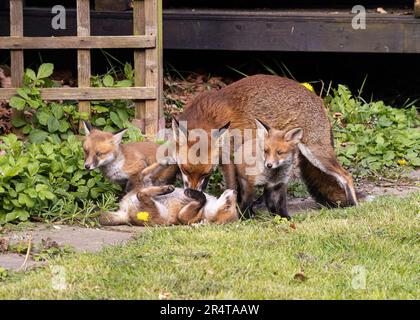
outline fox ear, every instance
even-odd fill
[[[84,131],[86,136],[90,135],[90,134],[93,129],[92,125],[87,121],[83,120]]]
[[[114,143],[118,145],[119,144],[120,144],[125,133],[125,132],[129,129],[125,128],[123,129],[122,129],[118,131],[113,134]]]
[[[264,130],[264,131],[267,135],[271,129],[272,128],[260,120],[256,118],[255,121],[258,129]]]
[[[296,128],[289,131],[285,134],[285,140],[288,141],[292,141],[296,143],[300,142],[303,136],[303,129],[301,128]]]
[[[180,135],[181,134],[183,135],[186,140],[187,138],[187,129],[182,124],[180,125],[178,121],[173,117],[172,121],[172,125],[173,137],[175,141],[179,141]]]

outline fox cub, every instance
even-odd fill
[[[105,132],[94,128],[87,122],[84,123],[86,138],[83,145],[85,164],[85,169],[92,170],[99,168],[102,172],[109,180],[122,186],[127,192],[139,185],[141,185],[140,174],[143,169],[156,162],[156,153],[159,145],[152,142],[140,142],[120,144],[126,129],[120,131],[116,133]],[[159,184],[167,184],[171,183],[175,180],[178,169],[176,165],[165,167],[165,170],[161,173],[160,180],[155,182]]]
[[[101,215],[99,220],[102,225],[113,225],[130,224],[142,226],[145,225],[164,225],[187,224],[202,222],[208,222],[221,224],[238,220],[238,214],[236,209],[237,199],[237,194],[235,190],[228,189],[218,198],[197,190],[176,188],[171,185],[156,186],[155,182],[166,168],[166,164],[155,163],[148,167],[142,171],[142,179],[145,186],[132,191],[125,196],[121,201],[119,210],[115,212],[105,213]]]
[[[287,185],[291,176],[295,155],[298,150],[297,146],[303,136],[303,129],[299,128],[291,129],[285,133],[279,130],[273,128],[264,123],[260,120],[256,119],[257,128],[264,132],[263,149],[263,160],[263,166],[260,174],[250,177],[250,181],[253,186],[264,186],[264,191],[262,196],[268,209],[272,212],[290,219],[287,209]]]

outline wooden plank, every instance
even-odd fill
[[[190,50],[221,50],[266,51],[335,52],[403,53],[420,53],[420,21],[412,15],[396,14],[381,14],[367,13],[368,26],[366,30],[352,30],[351,25],[352,15],[347,9],[347,13],[320,12],[316,14],[309,10],[291,11],[277,10],[268,12],[264,11],[226,10],[207,10],[165,9],[163,13],[163,40],[165,49]],[[51,19],[50,9],[31,9],[25,9],[25,36],[70,36],[75,34],[76,11],[69,8],[66,12],[67,30],[55,30],[50,27]],[[132,12],[92,12],[91,17],[92,22],[91,31],[95,35],[131,35],[133,30]],[[9,12],[0,11],[0,35],[8,36],[9,24]]]
[[[41,89],[41,97],[45,100],[107,100],[120,99],[137,100],[156,99],[156,88],[152,87],[140,87],[118,88],[77,88],[73,87],[67,88],[45,88]],[[8,100],[17,94],[16,88],[0,88],[0,99]]]
[[[146,65],[145,62],[145,51],[135,49],[133,55],[134,53],[134,86],[144,86],[145,84]],[[133,1],[133,35],[145,35],[145,21],[144,0]],[[135,118],[133,122],[145,134],[145,101],[135,101]],[[156,46],[156,40],[155,43]]]
[[[13,1],[10,1],[10,37],[16,37],[23,36],[23,0],[17,0]],[[11,78],[12,86],[17,87],[23,87],[24,63],[24,50],[10,50],[11,64]],[[19,116],[21,112],[15,109],[12,109],[12,118]]]
[[[23,0],[14,0],[10,2],[10,37],[23,37]],[[16,87],[21,87],[23,83],[24,65],[24,54],[22,50],[11,50],[11,75],[12,85]]]
[[[90,50],[86,49],[80,49],[77,51],[78,57],[78,87],[83,88],[90,87],[91,69],[91,59]],[[89,0],[77,0],[77,36],[90,36],[90,5]],[[89,101],[79,101],[78,107],[80,112],[85,112],[90,114],[90,105]],[[82,123],[80,123],[80,128],[83,128]]]
[[[145,82],[147,87],[155,87],[157,91],[156,93],[157,99],[151,100],[147,100],[145,103],[145,128],[146,136],[155,137],[159,130],[159,120],[161,112],[160,110],[162,106],[159,94],[159,54],[159,50],[157,47],[153,49],[146,49],[146,75]],[[158,37],[158,1],[162,0],[145,0],[145,34]],[[157,38],[157,44],[160,42]]]
[[[420,17],[420,0],[415,0],[414,7],[414,11],[415,17],[418,17],[416,18]]]
[[[156,44],[156,39],[152,36],[84,36],[86,37],[78,36],[65,36],[61,37],[0,37],[0,49],[91,49],[114,48],[153,48]]]

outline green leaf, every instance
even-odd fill
[[[50,63],[44,63],[39,67],[37,75],[37,79],[41,79],[46,78],[52,75],[54,69],[54,65]]]
[[[41,125],[46,126],[51,115],[52,114],[46,111],[42,110],[36,113],[36,117]]]
[[[18,200],[20,204],[24,204],[26,207],[30,208],[34,207],[35,203],[29,196],[23,193],[20,193],[18,197]]]
[[[104,86],[108,87],[112,87],[114,84],[114,80],[112,76],[110,75],[105,75],[103,79],[103,82]]]
[[[20,116],[18,117],[14,117],[12,120],[12,125],[17,128],[19,128],[25,126],[27,123],[25,119]]]
[[[48,127],[48,131],[52,133],[57,131],[59,129],[60,125],[58,120],[52,114],[48,119],[48,124],[47,122]]]
[[[120,118],[115,112],[111,112],[110,114],[110,118],[113,123],[120,129],[123,127],[123,123]]]
[[[10,106],[18,110],[23,110],[26,104],[26,101],[20,97],[14,96],[10,99],[9,105],[10,103]]]
[[[28,68],[27,68],[25,73],[28,77],[29,78],[34,81],[38,80],[37,79],[35,72],[32,69]]]
[[[95,121],[95,125],[98,126],[103,126],[107,124],[105,123],[107,123],[105,119],[101,117],[102,118],[97,118]]]
[[[29,135],[29,138],[32,143],[38,144],[43,142],[48,136],[48,132],[42,130],[36,129],[35,129],[31,131]]]
[[[28,93],[26,89],[24,88],[18,88],[17,91],[18,95],[25,99],[25,100],[29,100],[30,99],[27,93]]]
[[[117,81],[115,85],[115,87],[131,87],[133,84],[132,80],[120,80],[122,81]]]
[[[59,131],[63,133],[67,131],[70,127],[70,126],[67,122],[67,121],[62,119],[62,120],[59,121]]]
[[[59,104],[55,103],[52,103],[51,106],[51,110],[56,119],[61,119],[63,117],[64,113],[63,106]]]

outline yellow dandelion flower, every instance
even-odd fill
[[[142,212],[138,212],[136,216],[138,220],[147,222],[148,220],[149,222],[149,213],[144,211]]]
[[[306,82],[300,84],[302,85],[309,90],[313,92],[315,92],[313,86],[310,84]]]
[[[404,159],[400,159],[396,162],[400,165],[403,166],[403,165],[407,165],[407,161]]]

